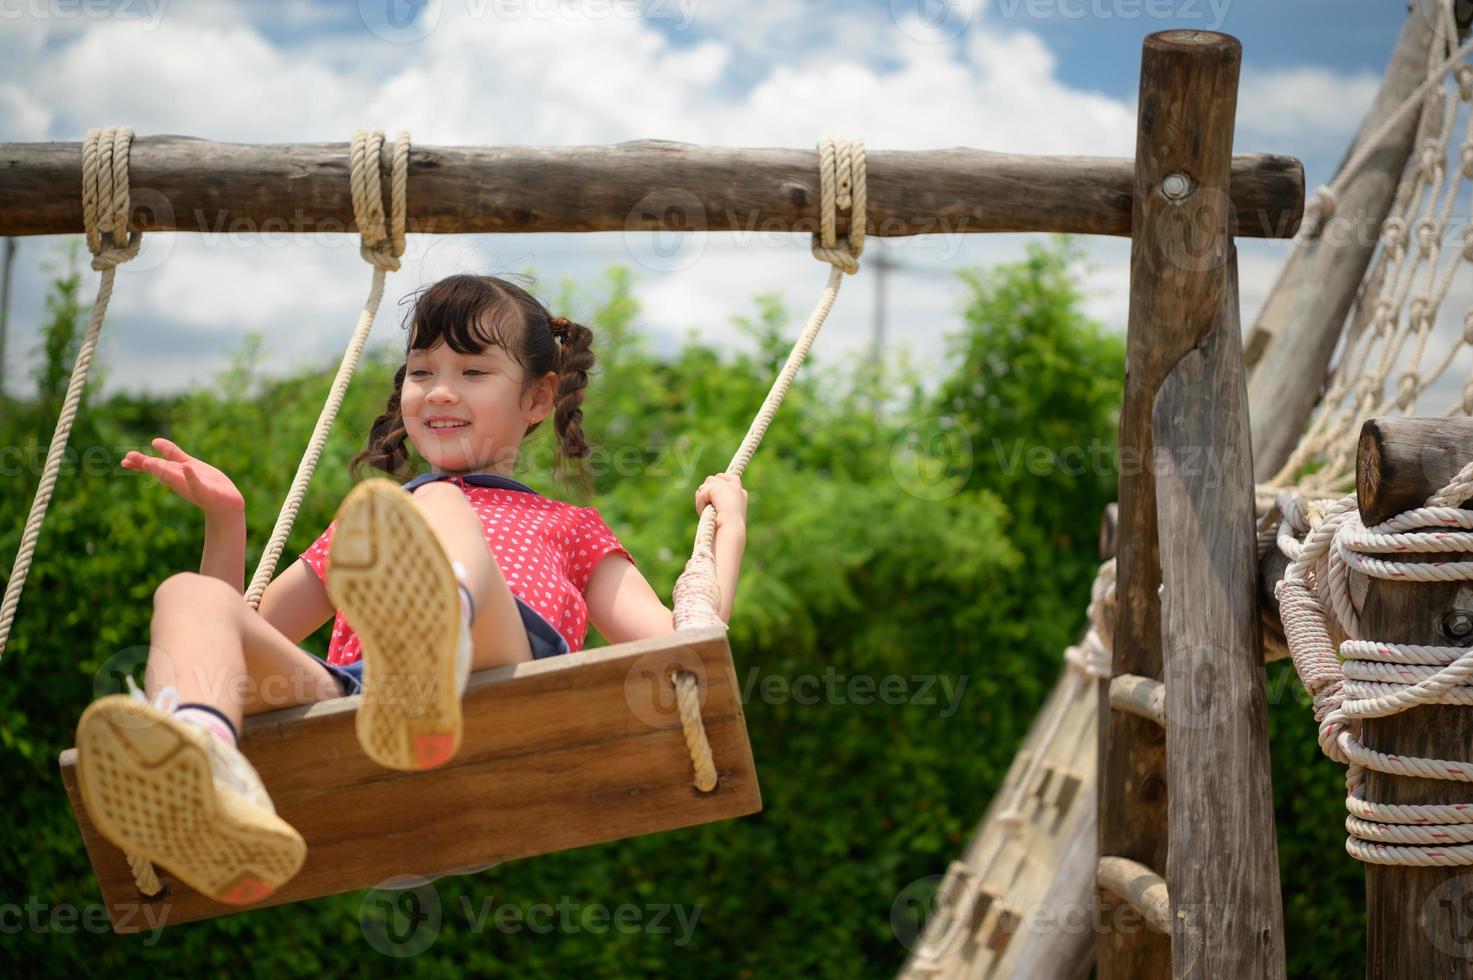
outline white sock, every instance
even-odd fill
[[[238,742],[233,730],[223,719],[213,712],[202,708],[194,707],[181,707],[176,709],[171,713],[175,717],[205,729],[217,736],[233,747],[238,747]]]

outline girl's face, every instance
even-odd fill
[[[410,350],[399,403],[409,439],[434,470],[454,474],[485,472],[511,476],[517,457],[517,451],[527,426],[551,414],[558,375],[550,371],[522,398],[523,368],[502,348],[493,345],[477,354],[460,354],[442,340],[432,348]]]

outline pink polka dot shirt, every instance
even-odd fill
[[[469,484],[458,476],[448,478],[463,490],[481,521],[484,538],[514,595],[542,616],[567,639],[571,653],[580,650],[585,642],[588,624],[584,592],[598,562],[609,554],[621,554],[633,564],[633,560],[595,508],[576,507],[529,490]],[[361,644],[340,610],[335,617],[327,663],[338,666],[348,666],[361,658]],[[335,520],[301,557],[320,578],[325,578],[328,551],[335,527]],[[502,477],[499,482],[516,483]]]

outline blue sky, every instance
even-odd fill
[[[1406,13],[1402,3],[1367,0],[872,0],[857,2],[659,0],[432,0],[415,11],[401,0],[230,3],[135,0],[104,5],[77,0],[0,0],[0,141],[80,140],[89,126],[128,124],[141,135],[169,133],[240,142],[346,142],[355,127],[407,128],[421,144],[595,144],[644,137],[723,145],[812,147],[819,136],[858,136],[874,149],[969,147],[1017,152],[1127,155],[1131,152],[1141,38],[1174,27],[1216,28],[1244,42],[1237,148],[1294,154],[1304,159],[1311,187],[1327,180],[1364,114]],[[154,235],[137,261],[122,268],[102,345],[109,389],[168,391],[210,382],[248,330],[265,336],[265,371],[336,363],[371,278],[353,240],[306,242]],[[799,329],[826,275],[797,235],[743,243],[712,239],[671,269],[634,236],[612,234],[412,237],[403,271],[391,277],[372,345],[402,346],[397,298],[448,272],[537,269],[539,293],[550,302],[564,276],[592,286],[605,266],[620,261],[636,270],[641,328],[663,350],[690,331],[723,348],[741,347],[729,317],[752,312],[754,293],[781,291]],[[899,274],[889,290],[890,335],[917,363],[939,370],[962,292],[943,275]],[[23,239],[15,270],[8,386],[26,389],[44,307],[45,269],[65,236]],[[965,236],[879,241],[910,266],[941,271],[1019,256],[1028,236]],[[830,364],[861,355],[869,343],[875,293],[862,275],[848,281],[813,356]],[[1089,313],[1117,330],[1125,325],[1127,242],[1090,239]],[[1283,242],[1242,242],[1244,320],[1250,322],[1287,250]],[[418,17],[392,25],[386,1]]]

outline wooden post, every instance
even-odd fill
[[[1367,933],[1367,975],[1380,978],[1473,977],[1473,867],[1426,868],[1367,864],[1366,869]],[[1463,464],[1473,459],[1473,423],[1468,420],[1383,418],[1367,422],[1362,431],[1357,460],[1357,485],[1363,523],[1369,526],[1410,506],[1422,505]],[[1460,646],[1473,644],[1473,582],[1414,583],[1353,576],[1365,585],[1360,617],[1365,638],[1394,642]],[[1363,741],[1368,747],[1393,754],[1473,761],[1473,708],[1455,705],[1424,705],[1396,715],[1363,722]],[[1369,771],[1366,783],[1367,799],[1383,804],[1473,803],[1473,783],[1399,777]],[[1473,554],[1398,555],[1398,560],[1469,561]]]
[[[701,146],[662,140],[635,140],[608,146],[411,147],[406,221],[410,233],[568,232],[660,230],[759,233],[816,231],[819,218],[819,169],[816,149]],[[1011,155],[960,147],[928,151],[866,149],[868,234],[879,236],[1030,231],[1130,235],[1132,167],[1128,158]],[[130,230],[259,235],[356,232],[350,192],[348,147],[345,143],[231,144],[177,136],[138,136],[128,154],[132,212]],[[82,232],[81,143],[0,143],[0,236]],[[1254,153],[1233,161],[1234,228],[1243,237],[1291,237],[1298,227],[1303,205],[1303,168],[1295,158]],[[381,150],[385,172],[394,148],[390,142]],[[838,234],[847,233],[846,219],[840,216]]]
[[[1226,297],[1216,327],[1182,358],[1163,384],[1156,401],[1153,423],[1159,452],[1157,482],[1163,594],[1170,850],[1166,876],[1174,908],[1173,958],[1176,977],[1284,977],[1285,965],[1257,585],[1254,501],[1245,380],[1237,313],[1236,262],[1229,258]]]
[[[1100,977],[1283,977],[1284,965],[1259,637],[1246,388],[1238,325],[1235,257],[1231,245],[1229,170],[1241,46],[1234,38],[1208,32],[1172,31],[1147,37],[1143,57],[1138,121],[1126,389],[1121,422],[1119,604],[1113,673],[1166,681],[1167,725],[1119,710],[1102,711],[1101,862],[1122,857],[1169,880],[1172,935],[1117,929],[1118,912],[1105,916],[1097,969]],[[1112,894],[1102,888],[1099,901],[1109,908]],[[1160,587],[1170,614],[1163,623]]]
[[[1229,220],[1228,184],[1241,46],[1229,36],[1175,32],[1160,38],[1143,74],[1137,158],[1137,201],[1154,203],[1154,214],[1137,224],[1146,239],[1136,238],[1144,280],[1156,289],[1143,297],[1142,326],[1165,373],[1155,397],[1151,423],[1161,569],[1170,848],[1165,874],[1172,905],[1172,956],[1174,977],[1284,977],[1285,967],[1256,587],[1257,563],[1247,393],[1239,324],[1236,265]]]
[[[1238,42],[1220,35],[1175,30],[1147,37],[1143,49],[1138,120],[1126,377],[1119,433],[1117,620],[1112,673],[1162,680],[1163,665],[1156,485],[1149,465],[1154,449],[1151,415],[1158,388],[1181,353],[1158,341],[1163,331],[1189,329],[1196,337],[1208,332],[1222,300],[1221,267],[1193,269],[1190,257],[1167,255],[1177,209],[1199,214],[1204,203],[1217,212],[1225,203],[1227,182],[1217,158],[1220,134],[1202,128],[1203,119],[1221,120],[1222,112],[1212,104],[1226,93],[1229,144],[1236,85]],[[1160,874],[1168,864],[1166,731],[1150,719],[1109,709],[1109,681],[1100,683],[1101,755],[1099,766],[1100,858],[1123,857]],[[1096,895],[1102,912],[1097,965],[1099,980],[1152,980],[1171,976],[1171,938],[1145,927],[1138,914],[1103,888]],[[1188,148],[1204,148],[1212,164],[1184,170]],[[1168,200],[1162,182],[1171,174],[1177,200]]]

